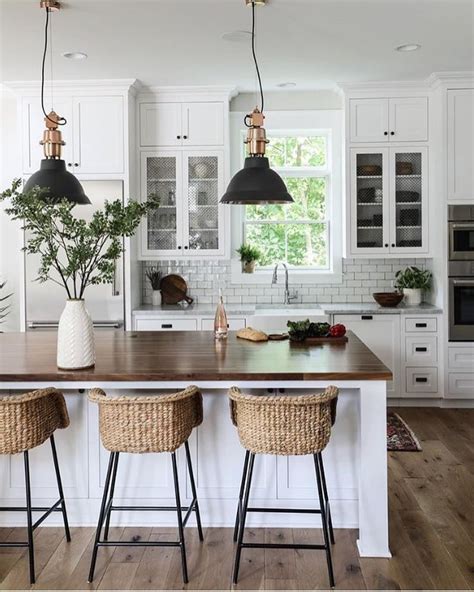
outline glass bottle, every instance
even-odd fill
[[[223,340],[227,339],[228,333],[228,327],[226,311],[225,311],[221,289],[219,292],[219,300],[216,311],[214,323],[214,334],[216,340]]]

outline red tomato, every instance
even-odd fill
[[[330,327],[330,335],[333,337],[343,337],[346,333],[346,327],[342,324],[337,324]]]

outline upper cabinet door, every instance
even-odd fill
[[[22,109],[23,141],[22,168],[24,174],[31,174],[37,171],[40,167],[40,162],[44,157],[43,148],[40,144],[45,128],[45,118],[40,105],[40,98],[27,98],[23,102]],[[62,133],[62,139],[66,143],[62,150],[62,158],[66,161],[67,170],[73,172],[73,130],[72,101],[69,99],[60,99],[54,102],[54,109],[57,114],[67,119],[67,124],[59,128]],[[48,112],[51,110],[46,101],[45,106]]]
[[[140,106],[140,145],[144,147],[163,146],[182,146],[182,107],[181,103],[142,103]]]
[[[183,145],[187,147],[190,146],[219,146],[224,144],[224,108],[223,103],[215,102],[197,102],[195,103],[186,103],[182,104],[182,125]]]
[[[73,100],[74,124],[74,173],[84,175],[95,174],[120,174],[124,172],[124,106],[122,97],[78,97]]]
[[[416,97],[414,98],[400,98],[390,99],[389,104],[389,139],[394,142],[419,141],[423,142],[428,140],[428,99],[425,97]]]
[[[474,200],[474,194],[474,89],[448,90],[448,194],[448,200]]]
[[[350,141],[355,143],[388,142],[389,136],[388,116],[389,104],[388,99],[380,98],[382,99],[350,99]]]

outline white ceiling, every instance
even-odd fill
[[[299,89],[328,88],[336,82],[422,79],[434,71],[473,70],[474,0],[269,0],[268,6],[257,10],[258,51],[265,87],[272,90],[279,82],[294,81]],[[254,89],[255,78],[248,44],[226,42],[220,38],[223,32],[250,29],[250,11],[241,0],[67,0],[62,11],[54,15],[54,73],[56,79],[99,78],[137,78],[145,84],[171,85],[224,84],[246,89]],[[44,16],[37,0],[0,0],[0,80],[35,80],[39,78]],[[74,61],[63,59],[60,54],[67,51],[85,51],[89,56],[88,60]],[[421,43],[422,50],[411,53],[396,52],[393,48],[404,43]]]

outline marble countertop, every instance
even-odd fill
[[[407,306],[402,303],[396,307],[382,308],[376,303],[327,303],[321,302],[311,304],[281,305],[281,307],[275,305],[235,304],[226,305],[227,316],[253,316],[261,314],[269,315],[271,309],[271,314],[278,315],[280,310],[285,316],[290,309],[297,313],[304,310],[306,315],[313,307],[315,313],[332,314],[394,314],[411,315],[440,314],[444,311],[438,307],[428,303],[423,303],[418,306]],[[133,315],[150,316],[214,316],[216,304],[194,304],[185,309],[175,305],[166,305],[160,306],[144,305],[134,310]]]

